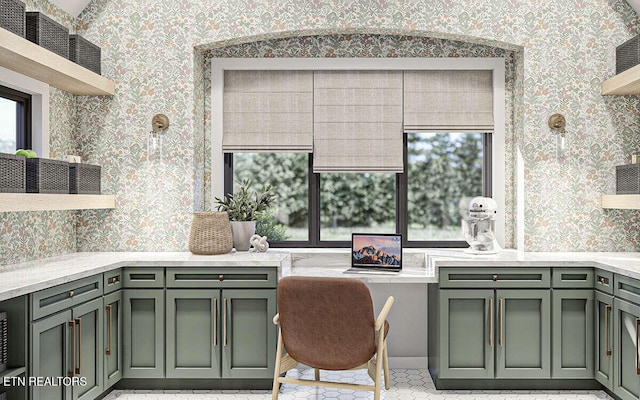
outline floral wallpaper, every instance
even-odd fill
[[[509,72],[513,77],[509,91],[507,175],[508,212],[514,213],[519,200],[514,192],[518,182],[524,184],[524,214],[511,218],[524,222],[525,238],[515,238],[514,221],[508,228],[508,244],[523,240],[526,251],[639,251],[640,212],[601,209],[600,194],[614,192],[615,165],[627,162],[630,153],[640,148],[639,99],[634,96],[600,96],[601,82],[615,73],[615,47],[640,32],[640,20],[625,0],[544,0],[533,2],[506,0],[454,0],[302,2],[245,0],[217,2],[199,0],[157,1],[93,0],[76,21],[44,0],[27,0],[27,8],[41,10],[70,26],[102,48],[103,74],[117,83],[114,97],[71,96],[52,89],[52,155],[75,149],[85,160],[103,165],[103,192],[117,195],[117,210],[109,211],[11,213],[0,215],[2,264],[67,252],[95,250],[186,250],[192,211],[207,207],[208,169],[206,139],[208,67],[220,55],[275,57],[409,56],[430,54],[450,57],[491,52],[508,56]],[[146,136],[155,113],[165,113],[172,123],[163,140],[163,162],[146,161]],[[548,117],[557,111],[567,116],[567,157],[555,160],[555,138],[546,126]],[[514,173],[517,153],[523,154],[525,172],[522,183]],[[24,220],[31,222],[28,230],[19,224]],[[17,242],[30,244],[21,250]]]

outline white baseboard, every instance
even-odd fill
[[[428,369],[428,357],[389,357],[389,367],[392,369],[396,368],[405,369]]]

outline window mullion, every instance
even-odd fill
[[[309,211],[308,215],[309,221],[308,225],[309,233],[309,242],[312,247],[320,247],[320,175],[313,173],[313,158],[311,154],[309,157],[308,181],[309,187]]]

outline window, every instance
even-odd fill
[[[9,153],[13,153],[19,148],[32,148],[31,131],[31,95],[2,86],[0,86],[0,152]]]

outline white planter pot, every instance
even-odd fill
[[[251,245],[250,243],[250,239],[255,233],[255,221],[231,221],[231,226],[233,241],[233,245],[236,249],[236,251],[248,251]]]

